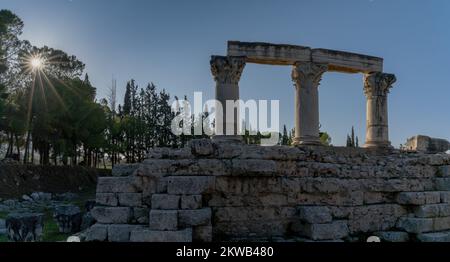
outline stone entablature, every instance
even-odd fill
[[[125,176],[99,178],[97,190],[97,205],[92,212],[98,222],[88,232],[87,239],[93,241],[223,241],[227,240],[314,241],[365,241],[368,235],[378,235],[385,241],[442,241],[450,238],[450,155],[390,152],[367,149],[321,147],[296,147],[278,146],[268,147],[216,142],[206,139],[193,141],[183,149],[157,148],[151,151],[144,163],[117,167],[115,174],[120,175],[122,169]]]
[[[342,51],[326,49],[314,49],[309,47],[294,45],[278,44],[254,42],[250,42],[228,41],[228,47],[227,56],[246,56],[248,62],[253,63],[277,65],[292,65],[298,62],[325,63],[329,65],[329,70],[333,71],[351,73],[358,73],[383,72],[383,59],[378,57],[371,56]]]

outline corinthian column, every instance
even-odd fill
[[[214,139],[239,140],[243,139],[239,135],[239,107],[237,102],[239,99],[239,86],[238,84],[245,65],[245,57],[221,56],[212,56],[210,62],[212,74],[216,83],[216,87],[215,91],[216,97],[216,111],[215,134]],[[218,112],[217,108],[222,108],[222,115]],[[228,115],[233,117],[227,117],[227,111],[230,111]],[[234,102],[232,107],[229,102]],[[228,105],[227,107],[227,101],[229,101]]]
[[[388,120],[387,95],[392,85],[396,80],[395,75],[378,72],[375,72],[364,75],[364,92],[367,98],[366,111],[366,141],[364,147],[369,148],[387,148],[391,147],[388,131]]]
[[[293,143],[295,145],[320,145],[319,132],[319,107],[318,88],[322,75],[329,67],[325,64],[320,64],[309,62],[298,62],[293,65],[292,78],[296,89],[295,102],[295,137]]]

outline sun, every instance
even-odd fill
[[[41,57],[37,56],[30,58],[30,65],[32,69],[37,70],[41,69],[43,67],[44,63],[43,59]]]

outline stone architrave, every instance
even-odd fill
[[[326,64],[320,64],[308,62],[298,62],[293,65],[292,78],[296,89],[295,102],[295,136],[293,144],[296,145],[320,145],[319,134],[319,104],[318,89],[323,73],[327,71],[328,67]]]
[[[214,139],[219,140],[234,140],[239,141],[242,139],[239,135],[239,108],[238,104],[233,108],[227,108],[227,101],[237,102],[239,99],[239,81],[245,65],[245,57],[223,56],[212,56],[210,62],[212,74],[216,83],[216,88],[215,90],[217,102],[221,104],[222,112],[222,116],[216,115],[215,135]],[[233,110],[233,115],[232,119],[227,119],[227,110]],[[216,107],[216,113],[217,111],[217,105]]]
[[[369,148],[390,148],[391,146],[388,133],[388,122],[387,95],[392,85],[396,80],[395,74],[390,74],[378,72],[372,72],[374,73],[365,74],[364,79],[364,92],[367,99],[366,110],[366,141],[364,147]]]

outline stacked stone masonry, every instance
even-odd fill
[[[442,154],[406,153],[393,150],[384,150],[326,147],[301,147],[273,146],[269,147],[217,142],[205,139],[191,141],[186,147],[179,149],[157,148],[151,151],[141,165],[117,166],[114,177],[100,177],[97,186],[97,204],[91,213],[98,222],[88,230],[87,241],[149,242],[232,241],[240,240],[257,241],[366,241],[368,236],[377,235],[384,241],[450,241],[450,155]],[[118,170],[124,170],[123,177]]]

